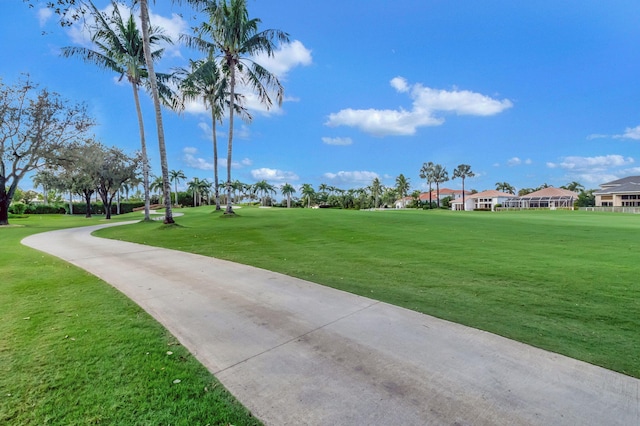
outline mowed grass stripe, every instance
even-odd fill
[[[110,286],[91,275],[58,259],[21,245],[20,240],[30,234],[48,230],[99,223],[99,218],[88,219],[63,216],[32,216],[26,219],[11,219],[12,224],[22,226],[0,228],[0,318],[0,424],[15,425],[77,425],[100,424],[127,425],[178,425],[213,424],[256,425],[260,423],[226,391],[208,371],[159,324],[134,303]],[[139,218],[139,214],[127,218]]]
[[[296,209],[239,209],[237,218],[226,218],[204,207],[185,211],[186,215],[178,219],[181,226],[168,228],[153,224],[142,224],[99,231],[99,235],[192,252],[247,264],[283,273],[485,330],[640,378],[640,313],[639,256],[640,216],[561,211],[481,212],[416,211],[359,211]]]

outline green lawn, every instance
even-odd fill
[[[86,425],[91,424],[138,425],[251,425],[260,423],[248,413],[186,349],[154,320],[136,305],[106,283],[64,262],[21,245],[20,240],[30,234],[59,228],[100,223],[100,218],[89,219],[61,216],[32,216],[25,219],[11,219],[12,227],[0,227],[0,319],[0,424],[23,425]],[[139,214],[127,218],[139,218]]]
[[[559,211],[485,212],[413,211],[356,211],[297,209],[239,209],[237,218],[224,218],[205,207],[185,210],[186,216],[177,218],[180,227],[167,227],[157,224],[142,224],[99,231],[100,235],[204,254],[273,270],[489,331],[640,378],[640,217],[633,215]]]

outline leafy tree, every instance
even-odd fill
[[[511,194],[515,194],[515,187],[514,187],[507,182],[497,182],[495,185],[497,191],[500,191]]]
[[[382,202],[385,206],[393,205],[398,198],[398,193],[396,189],[391,187],[385,187],[384,186],[383,191],[381,198]]]
[[[409,179],[405,178],[404,174],[400,174],[396,179],[395,184],[396,182],[396,186],[395,189],[397,192],[400,199],[403,199],[403,207],[407,207],[405,205],[404,197],[406,197],[408,193],[410,186]]]
[[[56,178],[53,173],[50,169],[44,169],[37,172],[32,179],[33,184],[37,187],[41,186],[43,190],[43,202],[47,205],[49,201],[48,198],[50,190],[54,188],[56,183]]]
[[[186,179],[186,177],[183,171],[184,170],[171,170],[169,173],[169,177],[170,181],[174,183],[175,187],[175,205],[178,205],[178,189],[177,187],[179,182]]]
[[[468,177],[474,177],[475,175],[471,170],[471,166],[466,164],[459,164],[453,173],[452,179],[461,178],[462,182],[462,189],[463,209],[467,208],[466,207],[465,200],[465,179]]]
[[[115,72],[119,74],[121,79],[126,76],[133,89],[133,94],[139,128],[143,174],[143,184],[145,196],[145,220],[150,220],[149,209],[149,168],[143,119],[139,96],[139,89],[140,85],[147,82],[148,74],[144,57],[142,37],[132,14],[128,19],[124,20],[117,2],[112,1],[113,10],[110,17],[99,11],[92,1],[88,1],[87,5],[95,23],[90,29],[92,42],[97,46],[95,50],[84,47],[62,47],[62,55],[66,57],[80,56],[84,61]],[[149,41],[152,46],[162,41],[170,43],[171,39],[163,34],[159,27],[149,27]],[[150,53],[153,60],[160,59],[164,49],[159,49]]]
[[[293,186],[288,183],[286,183],[282,185],[281,189],[280,189],[282,194],[287,197],[287,208],[291,208],[291,195],[296,192],[296,190]]]
[[[237,81],[239,77],[248,88],[257,92],[259,100],[268,108],[273,104],[269,94],[274,89],[278,106],[282,103],[284,89],[275,75],[271,73],[253,59],[262,52],[272,57],[276,46],[274,41],[285,43],[289,41],[288,35],[282,31],[271,29],[258,32],[258,25],[262,22],[258,18],[249,19],[246,0],[224,0],[219,2],[209,1],[204,9],[209,15],[209,22],[201,24],[199,31],[200,37],[191,41],[190,46],[197,48],[207,53],[211,56],[215,54],[220,57],[222,69],[228,75],[229,83],[229,99],[235,99]],[[231,172],[234,120],[234,106],[230,103],[228,116],[229,124],[227,158],[227,205],[225,213],[233,214],[231,202]],[[204,34],[213,41],[209,42],[204,40]]]
[[[114,147],[105,147],[100,145],[102,152],[101,161],[95,164],[94,176],[97,182],[97,191],[103,203],[105,209],[106,219],[111,219],[111,208],[113,200],[116,195],[120,190],[123,184],[130,181],[136,177],[141,161],[141,157],[132,157],[125,154],[121,149]]]
[[[8,209],[20,181],[29,173],[47,165],[56,165],[65,161],[62,154],[68,144],[81,140],[94,123],[86,114],[86,108],[81,105],[71,105],[57,94],[44,89],[38,90],[27,76],[12,86],[7,86],[0,80],[0,225],[8,225]]]
[[[423,163],[421,167],[419,177],[426,180],[428,185],[429,193],[429,209],[431,209],[433,204],[432,203],[432,184],[434,181],[434,168],[435,164],[432,162]]]
[[[187,187],[188,191],[192,193],[193,197],[193,206],[196,207],[202,204],[202,196],[208,193],[211,183],[205,179],[202,180],[196,177],[194,177],[191,181],[187,183]]]
[[[432,175],[433,181],[436,185],[437,206],[439,209],[440,205],[440,198],[439,185],[449,180],[448,173],[446,170],[446,168],[439,164],[435,164],[432,169]]]
[[[518,192],[518,196],[520,196],[521,197],[536,191],[538,189],[530,188],[521,188]]]
[[[411,194],[413,205],[415,208],[419,208],[420,206],[420,197],[421,193],[420,190],[414,190]]]
[[[595,197],[594,192],[597,190],[593,189],[589,189],[591,190],[582,190],[579,195],[576,203],[578,207],[590,207],[595,206]]]

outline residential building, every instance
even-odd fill
[[[595,207],[640,207],[640,176],[630,176],[625,178],[620,179],[605,183],[600,185],[601,189],[594,192],[595,198]]]
[[[497,205],[502,205],[505,201],[514,197],[515,195],[495,190],[487,190],[475,194],[465,195],[464,205],[462,197],[456,199],[451,202],[451,209],[460,211],[465,210],[489,210],[493,211]]]

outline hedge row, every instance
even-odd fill
[[[11,203],[8,211],[13,214],[69,214],[69,203],[41,204],[25,204],[21,202]],[[137,201],[135,202],[120,202],[120,214],[132,212],[134,208],[144,206],[144,202]],[[86,203],[77,203],[72,203],[73,214],[78,215],[86,215],[87,208]],[[101,215],[106,213],[103,203],[91,203],[91,214]],[[113,203],[111,207],[111,214],[117,214],[117,204]]]

